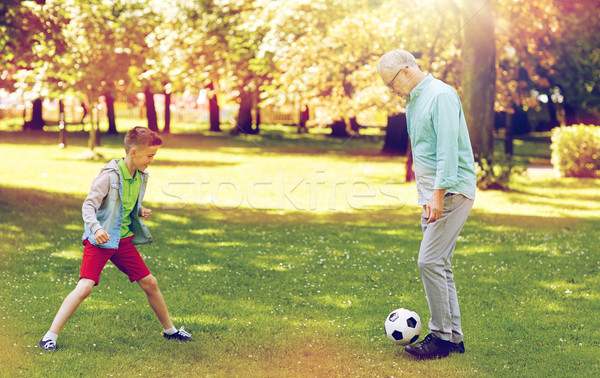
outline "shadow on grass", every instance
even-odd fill
[[[152,166],[179,167],[203,167],[207,168],[235,166],[242,163],[228,162],[209,161],[197,160],[176,160],[158,159],[152,163]],[[89,159],[67,158],[54,158],[51,160],[58,161],[68,161],[87,162],[95,164],[99,162]],[[106,163],[114,159],[114,157],[110,158],[103,157],[102,161]]]
[[[247,136],[234,136],[226,134],[199,133],[190,134],[160,134],[164,142],[162,147],[170,149],[186,149],[204,151],[221,151],[225,153],[244,154],[252,155],[260,153],[264,155],[312,155],[317,156],[330,154],[369,159],[391,159],[380,154],[382,142],[367,136],[356,136],[347,143],[343,140],[332,138],[319,134],[303,134],[299,137],[295,134],[273,135],[268,134]],[[18,132],[0,131],[0,143],[30,145],[58,145],[58,132],[47,131],[43,132]],[[73,132],[67,134],[67,146],[87,146],[89,133],[85,132]],[[101,134],[101,147],[122,148],[124,134],[111,135]]]
[[[396,211],[384,210],[335,213],[288,212],[279,214],[249,209],[156,211],[148,226],[158,242],[139,249],[157,279],[177,325],[184,325],[201,341],[191,346],[162,346],[158,323],[147,305],[143,292],[112,265],[103,272],[100,285],[71,320],[62,336],[64,350],[85,353],[72,362],[82,371],[104,365],[110,356],[144,360],[150,347],[155,347],[184,372],[200,366],[207,375],[228,371],[228,366],[280,375],[311,372],[315,375],[382,375],[394,369],[438,375],[461,368],[466,360],[481,372],[493,375],[508,365],[521,368],[524,376],[551,372],[552,366],[544,367],[549,358],[597,350],[596,331],[600,326],[594,310],[600,305],[598,243],[599,223],[581,218],[503,215],[474,210],[457,245],[453,268],[461,302],[468,355],[418,365],[386,340],[382,329],[384,317],[396,307],[408,307],[420,313],[426,333],[428,309],[416,261],[421,235],[418,209],[409,207]],[[0,207],[2,285],[7,291],[1,302],[15,329],[26,330],[13,337],[29,340],[45,332],[56,307],[76,282],[80,260],[53,255],[56,251],[80,248],[82,197],[0,186]],[[185,358],[198,355],[200,350],[203,358],[191,365]],[[32,359],[31,369],[44,369],[43,364]],[[60,361],[69,357],[68,353],[51,356]],[[172,375],[171,371],[154,371],[154,375]],[[586,354],[580,359],[585,363],[594,363]],[[515,348],[524,348],[524,353],[514,353]],[[304,371],[295,365],[309,365]],[[565,316],[578,321],[565,322]]]
[[[217,167],[236,166],[242,163],[228,162],[206,161],[177,160],[172,160],[158,159],[151,164],[154,166],[187,167]]]
[[[363,235],[380,234],[394,235],[407,227],[420,232],[420,208],[413,206],[406,206],[400,209],[367,210],[350,212],[327,212],[260,210],[245,208],[230,209],[224,210],[217,208],[200,209],[191,205],[178,210],[160,210],[160,204],[155,204],[155,217],[149,222],[155,224],[151,228],[171,227],[191,230],[197,233],[204,228],[217,229],[226,224],[239,225],[246,225],[250,227],[275,226],[317,227],[326,226],[337,227],[340,233],[344,233],[346,227],[355,230],[365,228]],[[55,228],[71,231],[78,228],[83,229],[80,207],[85,197],[40,190],[0,186],[0,212],[6,215],[2,218],[2,223],[9,223],[18,229],[33,234],[51,234]],[[475,209],[472,212],[467,225],[474,223],[492,233],[494,227],[517,228],[563,227],[596,222],[575,216],[559,218],[533,215],[495,214],[485,209]],[[532,202],[521,198],[522,203],[534,203],[533,194],[523,193],[528,197],[532,197]],[[545,205],[562,207],[562,204],[550,204],[540,202]],[[578,199],[577,194],[572,197]]]

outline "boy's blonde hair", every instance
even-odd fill
[[[145,127],[136,126],[128,131],[125,137],[124,142],[125,150],[127,155],[133,147],[141,147],[160,146],[163,142],[161,138],[154,132]]]

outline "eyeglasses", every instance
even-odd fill
[[[391,81],[387,84],[388,88],[392,91],[396,91],[395,90],[392,85],[392,84],[400,72],[405,68],[409,68],[409,66],[402,66],[394,76]]]

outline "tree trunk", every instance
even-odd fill
[[[33,101],[32,108],[32,115],[31,120],[24,124],[24,128],[30,130],[35,130],[39,131],[43,130],[45,123],[43,119],[43,102],[42,98],[38,98]]]
[[[100,139],[99,122],[99,118],[98,105],[95,101],[91,107],[91,125],[89,134],[88,144],[89,148],[93,151],[95,147],[100,146]]]
[[[252,116],[253,100],[254,96],[252,92],[242,91],[240,94],[240,106],[237,119],[237,132],[241,132],[245,134],[257,134],[258,130],[253,128],[253,120]]]
[[[27,107],[25,106],[23,106],[22,116],[24,128],[27,124],[26,118],[27,112]],[[25,104],[25,101],[22,97],[22,103]]]
[[[556,105],[555,104],[552,100],[552,95],[551,93],[547,93],[548,99],[548,108],[549,118],[550,116],[549,124],[547,128],[547,130],[542,130],[544,131],[548,131],[553,130],[551,129],[560,125],[560,123],[558,117]]]
[[[415,173],[413,169],[413,161],[412,150],[410,142],[410,138],[408,138],[406,154],[407,162],[406,160],[405,171],[406,171],[405,176],[405,181],[407,182],[411,182],[415,181]]]
[[[462,30],[462,102],[469,131],[474,154],[477,160],[486,159],[490,164],[493,154],[494,109],[496,72],[495,65],[495,38],[494,21],[491,2],[484,0],[465,0],[461,11],[462,22],[465,26]]]
[[[297,131],[299,135],[300,134],[304,132],[308,132],[307,125],[306,126],[308,119],[309,121],[309,109],[308,105],[301,105],[301,109],[300,110],[298,127]]]
[[[329,126],[331,129],[331,133],[329,134],[331,137],[335,137],[346,138],[350,136],[347,129],[347,125],[345,121],[343,120],[338,120]]]
[[[64,103],[61,98],[61,100],[59,100],[59,147],[64,149],[67,145],[66,138],[66,136],[65,110]]]
[[[80,101],[81,107],[82,107],[83,113],[80,123],[83,125],[85,124],[85,119],[88,114],[88,110],[86,105],[85,102],[86,101]]]
[[[159,132],[158,127],[157,116],[153,94],[151,92],[149,87],[146,87],[144,92],[145,98],[146,112],[147,116],[148,128],[149,129],[155,132]]]
[[[505,155],[510,158],[512,157],[514,148],[513,139],[513,123],[514,115],[509,113],[506,114],[505,135]]]
[[[258,134],[260,131],[261,117],[261,113],[260,108],[258,105],[258,101],[256,102],[255,111],[255,125],[256,133]]]
[[[577,115],[577,111],[576,107],[573,106],[565,102],[564,101],[563,105],[565,117],[565,122],[567,126],[574,125],[578,123]]]
[[[388,116],[384,145],[382,149],[382,153],[388,155],[406,155],[409,147],[409,141],[407,127],[406,113],[400,113],[396,115]]]
[[[531,129],[527,112],[520,106],[514,108],[514,114],[512,114],[512,129],[513,135],[521,135],[529,133]]]
[[[214,84],[211,82],[207,87],[208,91],[209,111],[210,127],[210,131],[215,132],[221,132],[220,125],[220,108],[218,102],[218,98],[216,93],[214,89]]]
[[[361,127],[359,123],[357,122],[356,117],[352,117],[351,119],[350,117],[350,129],[357,134],[359,133],[360,127]]]
[[[111,94],[109,92],[105,93],[105,98],[107,109],[108,129],[107,133],[113,135],[114,135],[118,134],[116,126],[116,121],[114,105],[114,99]]]
[[[163,133],[169,134],[170,132],[171,113],[170,109],[171,101],[171,93],[169,92],[165,92],[165,103],[164,101],[165,112],[164,116],[165,122],[163,130]]]

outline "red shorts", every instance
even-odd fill
[[[101,248],[92,244],[87,240],[83,240],[84,249],[82,263],[80,271],[80,279],[84,278],[92,280],[98,285],[101,272],[109,259],[112,263],[129,277],[130,282],[136,281],[150,275],[150,271],[145,264],[136,248],[132,243],[133,236],[119,240],[119,245],[117,249],[111,249]]]

